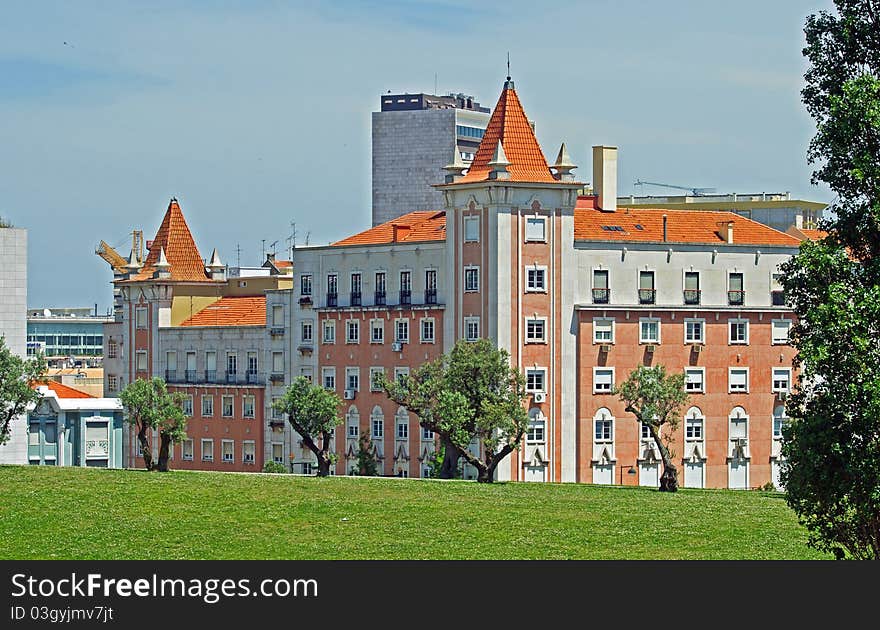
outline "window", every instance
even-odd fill
[[[422,427],[422,439],[425,440],[433,440],[434,438],[434,432],[428,428]]]
[[[371,333],[370,342],[379,344],[384,343],[384,321],[380,319],[372,319],[370,325],[371,329]]]
[[[135,311],[136,319],[136,329],[147,329],[147,307],[136,307]]]
[[[194,443],[192,439],[185,439],[182,443],[182,459],[185,461],[192,461],[193,459]]]
[[[609,274],[608,270],[593,270],[593,276],[592,295],[593,303],[600,304],[605,304],[609,303],[610,297],[609,278]]]
[[[639,274],[638,300],[639,304],[652,304],[656,303],[656,295],[654,281],[654,271],[640,271]]]
[[[394,375],[395,381],[401,384],[405,381],[406,377],[409,376],[410,371],[409,367],[394,367]]]
[[[526,391],[531,392],[545,392],[545,384],[546,370],[542,369],[526,369]]]
[[[772,373],[772,392],[779,392],[786,393],[790,390],[791,370],[787,368],[773,368]]]
[[[346,343],[353,343],[355,344],[359,343],[359,322],[355,320],[348,320],[347,322],[346,329],[347,333],[346,338]]]
[[[792,320],[772,320],[772,344],[789,344],[789,336]]]
[[[300,465],[302,465],[302,474],[307,475],[311,475],[312,473],[312,463],[310,462],[304,462]]]
[[[117,358],[117,349],[118,345],[114,342],[110,342],[108,345],[108,358]]]
[[[478,242],[480,237],[480,229],[479,216],[476,215],[464,216],[464,242]]]
[[[313,382],[313,376],[312,367],[308,366],[304,366],[300,368],[300,375],[304,377],[310,384]]]
[[[424,304],[437,304],[437,271],[434,269],[425,270],[425,287]]]
[[[684,319],[685,335],[685,344],[704,343],[704,324],[705,320],[699,319]]]
[[[729,368],[729,392],[732,393],[748,392],[748,368]]]
[[[383,391],[378,381],[379,377],[384,376],[384,368],[380,367],[370,367],[370,391]]]
[[[114,375],[108,375],[108,391],[113,392],[118,391],[119,387],[118,380],[118,376]]]
[[[386,271],[375,272],[374,301],[375,305],[386,305]]]
[[[656,344],[660,343],[660,320],[653,318],[642,318],[640,321],[640,343],[651,344]]]
[[[272,374],[283,374],[285,370],[284,363],[284,355],[283,351],[273,351],[272,356]]]
[[[206,372],[205,377],[208,382],[213,382],[216,380],[217,362],[217,355],[215,351],[207,351],[205,356],[206,360]]]
[[[230,463],[234,462],[234,440],[221,440],[222,448],[222,461],[225,462]]]
[[[349,389],[357,391],[359,390],[359,368],[346,368],[346,389]]]
[[[411,271],[401,271],[399,275],[399,304],[412,304],[412,297],[411,293],[412,289]]]
[[[312,295],[312,278],[311,274],[303,274],[301,277],[301,296],[307,297]]]
[[[301,322],[301,341],[304,343],[311,344],[313,341],[313,322],[310,320],[306,320]]]
[[[614,368],[605,368],[593,367],[593,392],[597,394],[607,394],[611,393],[614,387]]]
[[[423,318],[421,321],[421,343],[435,343],[435,320],[432,318]]]
[[[612,343],[614,342],[614,319],[593,319],[593,342],[597,344]]]
[[[258,371],[258,356],[257,352],[250,352],[250,350],[247,354],[247,374],[255,377]]]
[[[472,266],[470,267],[465,267],[464,271],[465,279],[465,292],[475,292],[479,291],[479,268]]]
[[[201,457],[202,461],[212,462],[214,458],[213,449],[213,439],[201,439]]]
[[[384,418],[379,415],[372,415],[372,439],[382,439],[384,436]]]
[[[685,368],[685,391],[689,393],[705,393],[705,381],[704,368]]]
[[[146,351],[136,351],[136,371],[141,372],[147,372],[147,355]]]
[[[408,422],[404,421],[398,421],[397,426],[397,435],[396,433],[397,439],[403,440],[408,439]]]
[[[234,378],[237,372],[237,354],[233,353],[227,353],[227,366],[226,370],[228,378],[230,376]]]
[[[273,442],[271,446],[272,446],[272,458],[273,462],[283,464],[283,443]]]
[[[336,295],[338,292],[338,275],[334,273],[327,275],[327,290],[328,294]]]
[[[192,395],[187,395],[182,402],[182,408],[184,415],[188,417],[192,417],[193,413],[193,399]]]
[[[255,464],[255,445],[254,441],[244,441],[242,444],[243,448],[242,453],[242,459],[243,463],[248,464]]]
[[[771,304],[774,306],[785,306],[785,293],[781,283],[782,275],[780,274],[771,274]]]
[[[594,424],[595,430],[594,434],[595,438],[595,442],[599,443],[602,442],[611,442],[613,439],[613,419],[603,414],[601,417],[595,419]]]
[[[282,399],[279,397],[272,397],[270,406],[271,414],[272,419],[279,420],[284,420],[284,412],[278,408],[281,403]]]
[[[213,416],[213,409],[214,397],[211,395],[203,395],[201,398],[201,415],[204,417],[209,417]]]
[[[323,385],[326,389],[331,390],[335,390],[336,387],[335,382],[335,368],[323,368],[322,373],[322,377]]]
[[[347,424],[347,434],[348,438],[352,438],[356,439],[359,435],[359,418],[356,414],[349,417]]]
[[[702,441],[703,439],[703,418],[697,414],[696,409],[688,414],[685,420],[685,440]]]
[[[526,292],[546,292],[546,267],[526,267]]]
[[[409,319],[397,319],[395,323],[395,341],[402,343],[409,343]]]
[[[773,439],[779,439],[783,437],[783,430],[789,423],[790,419],[786,416],[784,407],[780,406],[774,410],[772,433]]]
[[[731,319],[729,322],[729,344],[748,344],[748,320],[740,319]]]
[[[546,340],[545,330],[546,320],[542,318],[526,318],[526,343],[544,343]]]
[[[326,319],[323,323],[323,342],[326,344],[335,344],[335,322]]]
[[[545,217],[526,217],[525,238],[526,241],[544,242],[546,240],[545,235],[546,221]]]
[[[361,273],[357,272],[350,275],[350,306],[360,306],[362,303],[362,293],[361,289],[362,285],[361,278],[362,278]]]
[[[465,339],[468,341],[477,341],[480,337],[480,321],[478,317],[466,317],[464,321],[465,327]]]
[[[691,305],[695,305],[700,304],[700,291],[699,272],[685,272],[684,277],[684,304]]]
[[[244,418],[255,418],[255,396],[251,395],[245,395],[242,399],[242,414]]]
[[[230,395],[223,395],[221,399],[222,405],[222,417],[232,417],[234,414],[234,397]]]
[[[542,418],[535,418],[530,421],[528,426],[527,439],[526,437],[528,443],[541,443],[545,442],[545,420]]]
[[[730,272],[728,279],[728,305],[744,305],[743,274],[739,272]]]

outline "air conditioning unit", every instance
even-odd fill
[[[788,395],[788,391],[787,390],[777,391],[777,395],[780,400],[784,400],[786,399]]]
[[[535,403],[544,403],[546,399],[546,393],[542,392],[535,392],[533,395],[533,399]]]
[[[345,389],[343,398],[346,400],[351,400],[355,399],[355,396],[356,390],[352,389]]]
[[[393,342],[391,345],[392,351],[398,352],[402,351],[403,344],[400,342]]]
[[[611,344],[601,344],[599,348],[600,352],[605,353],[609,353],[611,348]]]
[[[646,352],[650,353],[654,353],[656,350],[656,346],[653,344],[649,344],[651,345],[646,345],[645,348]]]
[[[701,353],[703,350],[704,346],[701,344],[697,344],[693,345],[693,351],[697,353]]]

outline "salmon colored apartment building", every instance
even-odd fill
[[[617,148],[593,146],[592,187],[578,180],[564,143],[552,165],[546,161],[511,80],[507,79],[470,168],[453,155],[441,185],[446,208],[413,212],[329,245],[296,248],[290,267],[242,287],[226,274],[216,255],[205,265],[174,201],[144,263],[122,281],[130,377],[174,371],[176,387],[193,395],[189,467],[252,470],[271,460],[288,463],[293,471],[310,473],[314,460],[271,406],[294,377],[302,375],[340,394],[343,422],[333,439],[337,474],[348,474],[355,462],[358,438],[368,434],[384,475],[424,476],[436,441],[406,409],[395,406],[373,385],[376,374],[401,375],[449,350],[457,340],[487,338],[510,353],[512,363],[526,375],[530,429],[522,445],[496,473],[504,480],[657,485],[661,466],[656,448],[611,392],[638,365],[662,365],[685,374],[689,400],[673,446],[684,486],[746,488],[778,482],[779,446],[785,398],[795,377],[788,337],[793,315],[784,305],[777,266],[798,251],[799,238],[731,212],[617,206]],[[179,371],[208,370],[206,353],[213,343],[216,369],[234,354],[235,370],[254,359],[255,380],[180,382]],[[198,414],[204,397],[232,397],[233,417]],[[200,455],[201,440],[214,440],[215,459],[207,463]],[[234,443],[231,466],[222,468],[223,440]],[[251,466],[238,456],[251,440],[256,445]],[[256,417],[239,417],[252,396]]]

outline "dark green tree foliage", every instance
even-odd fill
[[[0,335],[0,445],[5,444],[11,435],[11,424],[13,419],[23,414],[28,406],[37,402],[41,396],[33,387],[33,383],[38,381],[46,369],[46,364],[41,354],[33,359],[24,359],[12,353],[5,344],[5,339]]]
[[[337,455],[330,450],[332,438],[337,426],[344,422],[338,412],[342,402],[336,393],[314,384],[304,377],[300,376],[293,381],[275,407],[279,411],[286,414],[292,427],[301,437],[303,445],[313,452],[317,458],[318,476],[329,476],[330,466],[337,461]]]
[[[182,408],[184,395],[179,392],[169,392],[163,379],[156,377],[149,379],[139,379],[132,382],[119,394],[125,413],[125,421],[136,428],[138,441],[144,461],[146,470],[168,471],[169,453],[171,445],[186,439],[186,417]],[[153,461],[150,438],[153,433],[158,431],[160,442],[157,462]]]
[[[826,182],[837,195],[831,214],[821,225],[829,235],[819,243],[804,242],[798,255],[782,266],[787,301],[799,318],[790,335],[797,352],[796,363],[801,369],[798,385],[786,405],[793,422],[783,432],[783,454],[787,461],[780,474],[787,493],[787,501],[810,532],[810,545],[841,557],[880,559],[880,80],[880,2],[836,0],[837,13],[824,12],[807,18],[805,55],[810,63],[802,96],[818,127],[807,157],[816,166],[813,182]]]
[[[358,443],[357,460],[357,466],[355,474],[362,476],[377,476],[379,473],[379,464],[377,460],[371,439],[366,434],[362,434],[359,439]]]
[[[663,465],[663,471],[660,478],[660,491],[675,492],[678,488],[678,472],[673,460],[674,456],[670,446],[673,439],[673,434],[679,426],[682,408],[689,398],[684,389],[684,377],[682,373],[667,374],[665,366],[659,365],[654,367],[640,366],[631,372],[627,378],[614,392],[625,405],[625,410],[635,416],[637,420],[648,427],[652,437],[660,452]]]
[[[459,457],[477,469],[479,482],[490,483],[500,462],[519,446],[528,427],[528,416],[523,404],[526,397],[524,375],[510,366],[510,356],[505,350],[496,348],[489,340],[483,339],[474,342],[458,341],[449,354],[422,365],[398,381],[390,381],[384,376],[378,381],[391,400],[419,416],[421,426],[437,433],[446,454],[440,473],[441,478],[454,478]],[[469,447],[475,441],[480,444],[480,455],[474,455]]]

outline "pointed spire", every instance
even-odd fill
[[[498,179],[496,180],[510,179],[510,174],[507,168],[510,164],[505,154],[502,143],[500,139],[496,145],[492,159],[487,165],[490,169],[489,176],[488,174],[489,179]]]
[[[224,267],[219,258],[218,252],[216,248],[214,248],[212,253],[211,260],[207,266],[210,270],[211,268]]]
[[[140,269],[142,265],[138,259],[138,253],[135,247],[133,245],[129,258],[128,263],[126,266],[127,271],[129,274],[133,274],[137,273]]]
[[[467,169],[467,166],[461,158],[461,153],[457,143],[454,148],[454,155],[452,163],[443,167],[447,174],[445,177],[445,183],[451,183],[457,181],[464,173]]]
[[[154,265],[155,272],[154,277],[162,279],[170,278],[171,274],[171,265],[168,261],[165,255],[164,248],[160,246],[160,252],[158,261]]]
[[[225,266],[221,262],[216,248],[214,248],[210,261],[207,266],[208,276],[213,280],[225,280]]]
[[[564,141],[561,145],[555,164],[551,167],[556,171],[555,177],[560,181],[573,181],[573,176],[571,171],[577,167],[572,162],[567,150]]]

